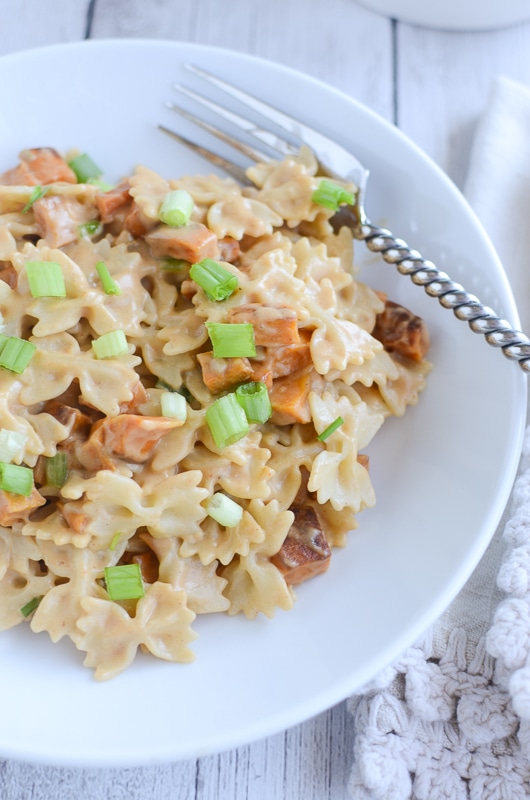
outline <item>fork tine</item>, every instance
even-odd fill
[[[281,157],[298,154],[300,147],[291,144],[271,131],[257,125],[248,119],[236,113],[181,84],[175,84],[174,88],[203,106],[211,110],[226,121],[270,148]],[[258,156],[257,160],[271,160],[261,150],[255,150]],[[209,130],[219,136],[214,128]]]
[[[166,106],[180,115],[236,149],[251,160],[257,162],[270,160],[270,156],[255,148],[251,147],[240,140],[231,136],[224,131],[214,126],[184,109],[173,101],[167,101]],[[195,93],[184,91],[185,94],[195,95]],[[185,87],[175,87],[183,91]],[[200,94],[195,97],[200,98]]]
[[[296,120],[278,109],[261,100],[201,68],[193,64],[185,63],[185,68],[194,73],[257,112],[280,127],[303,141],[303,137],[299,134],[300,128],[300,123]]]
[[[216,166],[219,167],[229,174],[237,181],[242,184],[250,185],[251,181],[247,178],[245,170],[243,168],[208,149],[201,146],[195,143],[163,125],[159,124],[158,129],[187,147]]]

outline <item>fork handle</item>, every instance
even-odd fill
[[[530,373],[530,339],[523,333],[512,328],[506,320],[499,318],[492,309],[482,304],[477,297],[467,292],[462,285],[453,281],[447,274],[439,270],[432,262],[427,260],[416,250],[411,249],[405,241],[396,237],[388,230],[374,225],[365,219],[362,224],[354,227],[353,231],[355,238],[365,242],[369,250],[380,254],[387,263],[395,265],[401,274],[410,276],[413,283],[424,287],[427,294],[438,299],[443,308],[452,309],[457,318],[468,323],[473,332],[483,334],[487,342],[494,347],[501,348],[503,354],[509,359],[517,362],[525,372]]]

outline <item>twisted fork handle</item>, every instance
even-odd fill
[[[365,219],[361,224],[354,227],[353,232],[356,238],[365,242],[369,250],[380,254],[387,263],[395,265],[401,274],[410,276],[413,283],[424,287],[427,294],[437,298],[444,308],[451,309],[457,318],[468,323],[472,331],[483,335],[490,345],[501,348],[503,354],[509,359],[517,362],[523,371],[530,373],[530,339],[523,333],[512,328],[508,322],[498,317],[492,309],[482,304],[477,297],[467,292],[462,285],[455,282],[445,273],[441,271],[430,261],[424,259],[418,251],[411,249],[404,240],[396,238],[389,230],[374,225]]]

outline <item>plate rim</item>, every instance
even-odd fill
[[[57,43],[13,52],[0,57],[0,71],[6,62],[47,54],[52,51],[65,51],[83,48],[98,48],[167,46],[178,51],[182,46],[210,54],[222,52],[232,58],[259,63],[267,68],[273,68],[280,73],[287,72],[308,83],[320,85],[325,91],[337,95],[341,100],[355,106],[358,112],[372,118],[378,124],[391,130],[392,135],[399,138],[438,175],[459,201],[464,203],[498,267],[499,276],[504,283],[505,296],[516,325],[518,321],[517,310],[505,270],[487,234],[470,205],[451,179],[414,141],[384,118],[358,100],[326,82],[292,67],[259,56],[212,45],[163,39],[111,38]],[[242,735],[241,731],[233,732],[231,737],[224,736],[223,743],[211,740],[206,753],[221,752],[279,732],[324,711],[352,694],[357,681],[350,678],[314,696],[312,704],[305,700],[294,713],[292,707],[282,715],[267,719],[266,724],[256,723]],[[525,428],[525,416],[522,412],[518,418],[517,441],[510,460],[510,469],[504,477],[502,494],[496,497],[494,518],[496,522],[489,538],[478,545],[457,572],[436,605],[438,610],[442,604],[446,608],[468,579],[489,544],[500,521],[514,481],[522,447]],[[102,759],[100,755],[93,759],[89,757],[81,761],[78,757],[57,759],[56,755],[43,752],[28,755],[33,762],[57,765],[100,766],[128,766],[139,763],[134,754],[130,760]],[[408,646],[418,639],[425,630],[442,613],[431,606],[399,640],[405,642],[402,647],[395,644],[383,659],[388,664]],[[170,747],[160,761],[177,761],[198,756],[194,746],[192,750],[176,753]],[[13,749],[5,757],[27,761],[28,753]],[[521,403],[521,413],[526,404],[526,383],[520,382],[525,391]],[[152,763],[150,759],[143,763]]]

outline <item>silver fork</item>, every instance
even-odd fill
[[[353,183],[357,188],[353,205],[341,209],[336,215],[337,221],[350,227],[355,238],[364,242],[370,251],[380,253],[385,262],[395,265],[400,274],[409,276],[415,285],[423,286],[429,296],[437,298],[443,307],[451,310],[459,320],[467,322],[472,331],[483,335],[489,344],[500,349],[507,358],[517,362],[525,372],[530,373],[530,339],[471,294],[404,241],[395,237],[391,231],[373,224],[366,215],[364,197],[369,172],[354,156],[333,140],[287,114],[214,75],[194,65],[187,64],[186,68],[210,84],[221,90],[289,135],[295,144],[267,127],[263,127],[182,85],[174,86],[181,92],[271,150],[276,158],[297,154],[302,143],[309,146],[318,160],[320,173],[332,178]],[[251,146],[191,113],[170,100],[167,106],[239,151],[252,161],[270,161],[271,157],[267,151]],[[160,130],[189,147],[212,163],[226,171],[241,183],[248,183],[244,169],[160,124]]]

